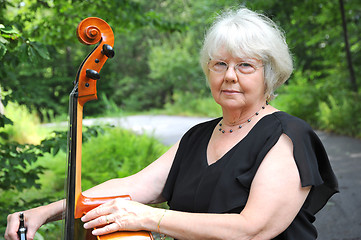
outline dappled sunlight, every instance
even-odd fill
[[[49,130],[40,127],[40,123],[39,119],[36,114],[32,113],[24,106],[20,105],[16,103],[9,103],[5,108],[5,115],[13,121],[13,125],[7,125],[3,131],[9,134],[10,140],[15,141],[21,144],[39,144],[46,136],[49,132]]]

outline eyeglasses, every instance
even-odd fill
[[[234,65],[234,69],[237,73],[242,74],[250,74],[254,73],[257,69],[263,67],[263,65],[257,66],[253,63],[247,62],[241,62]],[[223,73],[227,71],[229,67],[229,64],[223,61],[219,60],[212,60],[208,62],[208,68],[212,71],[218,73]]]

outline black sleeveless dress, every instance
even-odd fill
[[[260,119],[246,137],[239,142],[220,159],[213,164],[208,165],[206,154],[209,140],[215,127],[221,118],[199,124],[190,129],[182,138],[162,194],[172,210],[199,213],[240,213],[244,207],[247,201],[252,181],[262,161],[271,148],[276,144],[280,136],[284,133],[292,140],[294,148],[294,156],[300,176],[302,186],[313,186],[303,206],[289,227],[282,233],[274,239],[309,240],[317,238],[317,232],[312,223],[315,219],[314,215],[323,207],[331,196],[338,191],[338,184],[323,145],[315,133],[307,123],[284,112],[275,112]]]

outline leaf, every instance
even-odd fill
[[[38,56],[37,56],[36,52],[32,46],[33,45],[28,45],[27,48],[27,54],[31,62],[35,62],[36,61]]]
[[[0,132],[0,138],[4,138],[2,139],[7,140],[9,139],[9,134],[4,132]]]
[[[0,43],[7,44],[8,43],[8,39],[7,41],[1,34],[0,37]]]
[[[0,31],[8,34],[18,34],[18,32],[11,26],[6,26],[2,25],[1,27],[0,25]]]
[[[6,54],[7,50],[6,46],[2,43],[0,41],[0,61],[2,59],[5,54]]]
[[[59,145],[55,145],[53,148],[53,156],[54,156],[59,152],[60,148],[60,146]]]
[[[33,42],[31,45],[31,47],[35,50],[38,55],[44,59],[49,60],[50,58],[49,53],[46,47],[45,46],[38,43]]]
[[[0,128],[1,128],[8,124],[11,125],[13,125],[13,121],[5,116],[5,115],[0,114]]]
[[[24,158],[30,165],[33,161],[34,163],[37,159],[37,156],[33,153],[27,153],[29,154],[24,154]]]

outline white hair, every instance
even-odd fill
[[[226,50],[234,57],[245,58],[254,58],[262,61],[264,66],[265,88],[265,97],[270,100],[275,97],[274,91],[285,82],[290,76],[293,70],[293,64],[291,55],[283,33],[273,21],[264,15],[256,13],[246,8],[239,8],[241,9],[227,11],[218,17],[206,34],[204,42],[200,54],[200,62],[207,79],[209,75],[208,63],[210,59],[215,58],[222,48]]]

